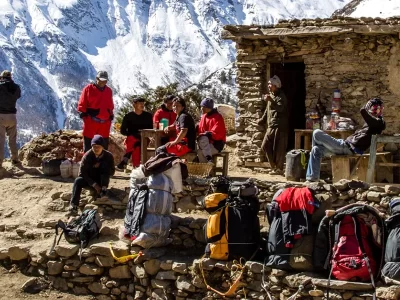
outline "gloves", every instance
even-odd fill
[[[79,117],[83,119],[85,117],[89,116],[89,114],[85,112],[79,112]]]

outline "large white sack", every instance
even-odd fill
[[[173,201],[173,197],[171,193],[159,190],[155,190],[151,189],[149,190],[148,199],[146,205],[146,211],[147,213],[163,215],[170,215],[172,212]]]
[[[149,248],[156,247],[160,247],[165,246],[171,243],[173,239],[169,238],[168,239],[168,234],[164,235],[157,235],[141,232],[138,237],[134,240],[132,241],[131,245],[137,245],[147,249]]]
[[[179,163],[176,163],[173,167],[163,172],[164,175],[171,179],[173,185],[172,192],[173,194],[177,193],[181,193],[183,190],[183,185],[181,172],[181,168]]]
[[[143,167],[142,165],[138,167],[133,169],[130,175],[130,188],[132,189],[137,188],[138,185],[145,184],[147,179],[146,178],[143,172]]]
[[[171,179],[162,173],[158,174],[149,176],[147,180],[147,184],[149,188],[150,189],[161,190],[166,191],[171,193],[173,188],[173,184]]]
[[[152,214],[146,214],[144,221],[141,227],[140,228],[140,232],[146,232],[144,233],[163,235],[167,234],[170,230],[171,220],[169,216],[158,215]]]

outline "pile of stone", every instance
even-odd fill
[[[60,130],[49,134],[43,134],[33,139],[19,150],[19,159],[28,166],[35,167],[40,167],[43,160],[69,158],[74,159],[79,162],[83,154],[83,137],[80,131],[66,130]],[[114,159],[117,163],[121,160],[124,154],[124,148],[123,144],[124,136],[117,134],[110,135],[110,141],[108,150],[114,155]]]

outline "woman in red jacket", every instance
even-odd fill
[[[223,117],[214,107],[214,103],[213,99],[209,98],[204,98],[201,102],[200,106],[202,110],[202,116],[198,128],[197,132],[198,136],[197,140],[198,144],[198,149],[197,153],[199,162],[206,162],[213,163],[212,156],[222,151],[225,145],[226,141],[226,129]]]

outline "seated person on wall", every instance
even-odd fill
[[[204,162],[213,163],[212,156],[222,151],[225,145],[226,141],[226,129],[224,120],[221,114],[214,107],[214,103],[213,99],[209,98],[204,98],[201,102],[200,106],[202,111],[201,119],[198,126],[197,133],[198,137],[197,138],[198,147],[197,154],[199,162],[204,163]]]
[[[132,163],[133,167],[137,167],[140,165],[141,151],[141,136],[139,130],[144,129],[152,129],[153,125],[152,114],[148,112],[144,111],[145,98],[134,98],[133,101],[133,111],[125,115],[122,121],[120,132],[122,135],[127,136],[124,142],[124,146],[126,152],[121,162],[117,166],[117,170],[123,170],[126,166],[130,158],[132,158]]]
[[[177,136],[174,138],[171,137],[169,142],[165,145],[160,147],[156,149],[156,154],[162,153],[166,153],[173,154],[178,156],[182,156],[189,152],[193,151],[195,148],[195,135],[196,135],[194,119],[192,117],[186,110],[186,104],[184,100],[180,97],[176,97],[173,101],[173,109],[177,116],[174,124]]]
[[[167,136],[161,138],[161,144],[164,145],[169,141],[170,137],[174,135],[175,133],[175,126],[172,124],[175,122],[176,118],[176,114],[173,110],[173,100],[176,96],[172,95],[168,95],[164,98],[164,102],[161,106],[154,114],[153,119],[153,123],[158,124],[160,124],[161,120],[165,118],[168,120],[169,127],[164,128],[164,132],[165,132]]]
[[[108,151],[104,149],[105,139],[100,135],[95,135],[91,141],[91,149],[85,153],[81,161],[79,176],[75,179],[69,210],[70,214],[77,214],[82,188],[87,188],[94,189],[98,197],[102,197],[106,195],[107,188],[110,181],[110,177],[115,173],[114,160],[113,155]]]
[[[385,129],[385,122],[383,118],[383,101],[379,98],[372,98],[367,103],[360,111],[365,123],[363,127],[350,136],[345,140],[341,139],[335,139],[321,130],[316,130],[313,132],[312,145],[307,171],[306,178],[309,181],[319,181],[320,177],[320,166],[322,157],[332,155],[345,155],[362,154],[370,147],[372,135],[379,134]]]

